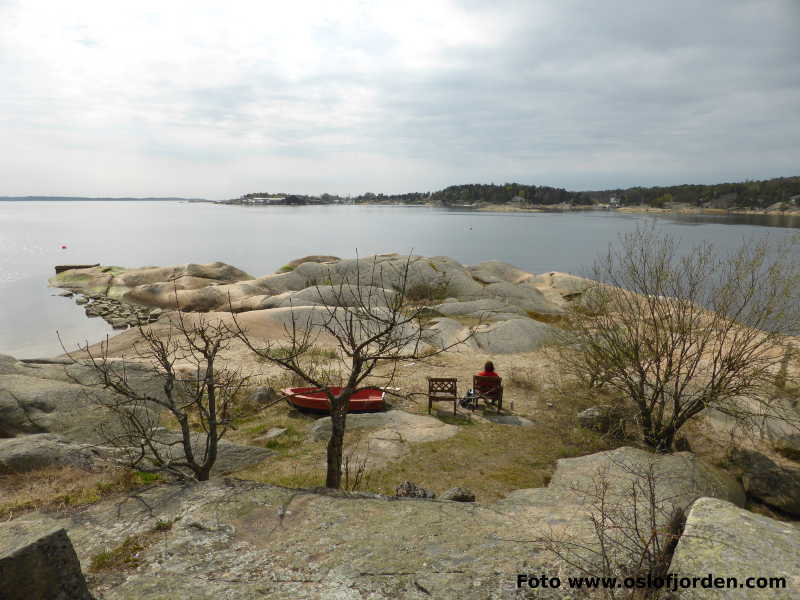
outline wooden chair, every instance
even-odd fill
[[[458,399],[457,388],[457,378],[434,378],[428,377],[428,412],[431,413],[433,402],[442,401],[453,401],[454,415],[456,415],[456,407]]]
[[[485,376],[473,375],[473,389],[476,395],[475,405],[479,399],[483,399],[486,404],[495,404],[498,414],[502,409],[503,389],[502,382],[502,378],[495,376]]]

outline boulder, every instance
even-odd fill
[[[27,535],[10,543],[0,540],[0,597],[4,600],[93,600],[87,587],[77,555],[66,532],[63,527],[42,535]]]
[[[96,455],[86,447],[72,443],[57,435],[44,433],[28,435],[7,439],[0,439],[0,474],[17,473],[22,473],[50,466],[63,465],[73,466],[86,470],[91,470],[95,463]]]
[[[397,487],[395,496],[399,498],[419,498],[432,499],[436,497],[436,494],[418,486],[410,481],[405,481],[398,486]]]
[[[611,406],[596,406],[585,409],[577,414],[577,421],[580,427],[602,433],[624,433],[624,413],[619,408]]]
[[[475,502],[476,498],[475,494],[471,490],[461,487],[453,487],[444,492],[441,496],[441,500],[448,500],[458,502]]]
[[[756,451],[743,449],[734,449],[730,455],[731,461],[742,470],[742,482],[748,495],[768,505],[795,516],[800,516],[800,469],[780,465],[761,453]]]
[[[796,462],[800,462],[800,434],[789,434],[779,438],[773,442],[773,447],[776,452],[788,459]]]
[[[482,262],[475,265],[466,267],[472,277],[481,283],[486,284],[505,282],[516,284],[525,282],[531,280],[534,276],[530,273],[522,270],[507,263],[500,261],[492,260]]]
[[[287,428],[281,428],[277,427],[275,428],[271,428],[264,434],[253,439],[254,442],[267,442],[273,439],[283,436],[287,432]]]
[[[65,365],[21,363],[8,356],[0,369],[0,437],[14,437],[22,434],[41,433],[56,433],[68,440],[83,443],[94,443],[102,441],[97,431],[102,425],[113,431],[118,422],[115,416],[97,404],[102,401],[107,402],[114,397],[114,393],[96,386],[99,377],[92,368],[82,364]],[[151,394],[163,394],[162,378],[150,368],[139,363],[127,362],[125,368],[130,384],[141,392]]]
[[[668,571],[680,577],[701,577],[701,586],[706,577],[735,577],[741,586],[716,590],[700,587],[680,590],[680,598],[689,600],[716,597],[733,600],[786,599],[797,598],[800,587],[800,531],[797,526],[752,513],[724,500],[704,497],[697,500],[691,507],[683,533],[675,549]],[[747,588],[747,578],[785,578],[785,588]],[[751,584],[760,584],[756,579]]]
[[[526,352],[534,351],[550,342],[556,330],[552,326],[526,318],[521,318],[493,323],[479,327],[473,338],[479,349],[489,354],[496,354]]]
[[[631,483],[652,470],[658,489],[658,496],[669,500],[674,507],[686,508],[697,498],[703,496],[717,497],[733,502],[739,506],[744,506],[745,495],[741,485],[726,473],[703,462],[695,455],[690,453],[654,454],[635,448],[623,447],[617,449],[576,458],[558,459],[556,470],[548,487],[554,489],[572,490],[586,486],[590,487],[599,474],[604,474],[610,485],[610,493],[615,496],[624,496],[629,493]]]
[[[340,261],[341,259],[338,257],[327,255],[312,255],[292,260],[276,272],[281,273],[291,271],[300,265],[307,262],[320,263],[324,263],[326,264]]]
[[[525,312],[521,309],[495,298],[485,298],[477,300],[448,302],[436,305],[430,308],[431,311],[446,317],[465,316],[487,320],[493,320],[498,313],[511,314],[525,316]]]
[[[260,405],[269,404],[276,400],[278,396],[275,390],[268,386],[258,386],[253,392],[250,397],[250,402]]]

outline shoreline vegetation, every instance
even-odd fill
[[[546,186],[525,185],[520,183],[455,185],[433,192],[415,192],[400,194],[366,193],[356,196],[343,196],[324,193],[320,195],[308,195],[273,192],[257,192],[245,194],[238,198],[220,201],[219,204],[246,205],[387,205],[420,206],[500,212],[530,212],[615,209],[625,212],[738,214],[800,214],[800,175],[759,181],[697,185],[687,184],[671,186],[639,187],[593,191],[574,191]]]

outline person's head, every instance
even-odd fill
[[[494,365],[492,361],[487,361],[484,366],[484,371],[487,372],[494,372]]]

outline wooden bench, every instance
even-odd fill
[[[457,385],[457,378],[436,378],[428,377],[428,412],[431,413],[433,403],[440,401],[452,401],[454,415],[456,415],[456,409],[458,400]]]

